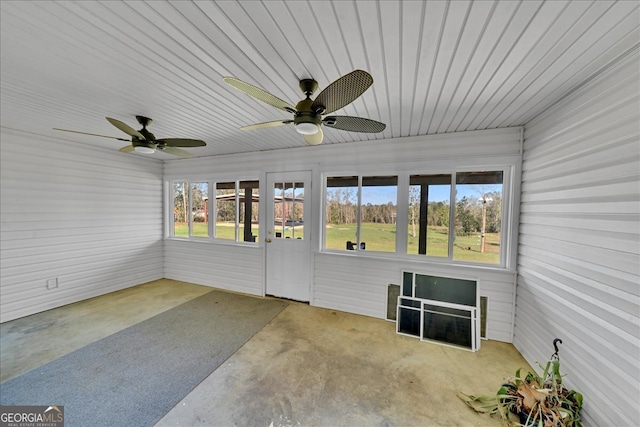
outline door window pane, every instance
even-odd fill
[[[387,252],[395,252],[396,246],[396,223],[397,201],[397,184],[398,180],[396,176],[387,176],[375,177],[362,177],[360,220],[360,250]]]
[[[481,172],[456,172],[455,238],[453,256],[454,260],[489,263],[500,263],[500,252],[502,209],[503,177],[503,171],[485,171]]]
[[[205,183],[191,183],[191,190],[192,230],[191,235],[195,237],[208,237],[208,221],[209,223],[208,214],[208,183],[204,182]]]
[[[357,245],[357,211],[358,189],[358,176],[348,176],[344,177],[328,177],[326,187],[325,249],[355,249],[354,245]]]
[[[235,240],[236,238],[235,230],[236,220],[236,199],[235,182],[220,182],[216,184],[216,218],[215,237],[218,239]]]
[[[173,214],[174,219],[173,226],[173,236],[180,237],[189,237],[188,216],[189,205],[188,194],[188,183],[184,182],[175,182],[173,185],[173,201],[174,205]]]
[[[291,202],[291,209],[289,212],[291,232],[291,237],[297,239],[304,239],[304,202],[305,194],[304,183],[301,182],[295,183],[292,189],[293,199]]]
[[[304,200],[305,194],[303,182],[287,182],[283,183],[274,183],[274,238],[304,239]]]
[[[449,257],[449,231],[450,209],[451,174],[437,174],[435,175],[411,175],[409,188],[407,253],[441,257]]]

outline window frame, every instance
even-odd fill
[[[479,266],[496,266],[502,268],[506,268],[507,263],[506,250],[508,245],[509,237],[506,232],[507,228],[505,228],[507,222],[505,218],[505,207],[508,206],[510,211],[512,206],[507,204],[511,201],[505,202],[508,193],[505,189],[511,176],[506,167],[500,168],[491,168],[484,167],[482,168],[457,168],[455,172],[452,176],[451,205],[453,208],[450,213],[450,223],[455,225],[449,228],[450,238],[449,244],[450,248],[449,257],[452,263]],[[457,192],[455,187],[458,173],[479,172],[498,172],[502,172],[502,190],[500,236],[500,254],[498,263],[475,262],[464,260],[454,259],[454,246],[456,237],[455,232],[455,226],[457,200],[456,196]]]
[[[390,171],[386,167],[376,168],[372,165],[368,166],[366,171],[359,167],[321,172],[321,195],[320,252],[334,254],[354,256],[396,258],[437,264],[467,266],[505,270],[511,268],[515,262],[515,256],[511,253],[514,234],[517,234],[512,221],[517,207],[513,206],[512,195],[514,175],[517,171],[517,165],[509,162],[494,164],[475,162],[471,164],[459,166],[430,167],[429,163],[423,167],[413,164],[402,170]],[[358,176],[358,210],[360,206],[360,189],[363,176],[397,176],[398,182],[396,210],[397,214],[396,229],[396,252],[383,252],[362,250],[358,247],[354,250],[326,248],[326,239],[327,179],[342,176]],[[453,259],[455,239],[456,197],[457,193],[456,182],[457,173],[491,171],[502,172],[502,199],[500,233],[500,254],[498,263],[477,262]],[[424,254],[407,254],[407,239],[404,235],[409,226],[408,217],[410,175],[429,175],[433,174],[450,174],[451,178],[448,240],[449,248],[447,257],[431,256]]]
[[[232,178],[223,177],[211,178],[178,179],[174,178],[166,180],[168,184],[167,197],[168,202],[167,205],[168,218],[173,218],[174,213],[173,198],[174,185],[177,183],[186,183],[189,190],[189,199],[188,208],[190,213],[192,208],[192,201],[191,192],[192,184],[201,184],[206,183],[208,192],[207,211],[208,236],[204,237],[198,236],[193,236],[193,216],[188,217],[188,236],[176,236],[174,224],[171,220],[167,221],[167,225],[166,238],[184,241],[192,241],[231,245],[258,247],[261,239],[256,238],[255,241],[251,241],[239,240],[244,237],[240,232],[241,225],[240,214],[240,204],[243,203],[240,193],[240,184],[243,182],[254,181],[258,183],[258,195],[263,183],[261,177],[248,175],[240,177],[236,176]],[[234,239],[224,239],[216,236],[217,207],[216,197],[217,183],[231,183],[234,182],[235,199],[234,197],[235,209]],[[258,210],[259,224],[263,214],[262,210],[263,206],[261,201],[258,201]]]
[[[210,199],[210,184],[205,180],[194,180],[176,179],[168,182],[168,204],[168,218],[173,218],[173,221],[167,221],[168,231],[168,237],[184,240],[182,239],[207,240],[211,235],[210,222],[208,217],[208,232],[207,236],[193,236],[193,222],[194,217],[193,212],[193,199],[192,194],[193,188],[193,184],[207,184],[207,215],[210,211],[209,201]],[[176,184],[181,184],[183,187],[183,197],[185,197],[184,192],[186,187],[187,206],[186,207],[185,218],[187,225],[187,235],[185,236],[175,234],[175,218],[174,189]]]
[[[328,173],[322,175],[322,200],[320,204],[322,206],[321,243],[321,251],[341,253],[355,253],[368,251],[369,253],[384,256],[395,256],[398,251],[398,241],[397,237],[398,223],[398,209],[400,197],[400,177],[398,173],[391,172],[387,173],[382,172],[380,173]],[[374,177],[387,178],[396,178],[396,198],[395,202],[396,210],[396,236],[395,249],[393,252],[370,250],[372,249],[362,249],[361,244],[362,193],[363,183],[363,178],[376,178]],[[327,226],[326,219],[327,199],[327,180],[330,178],[337,178],[340,177],[357,177],[356,196],[356,231],[355,236],[354,249],[331,249],[326,248]]]

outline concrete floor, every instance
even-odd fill
[[[474,353],[397,335],[392,322],[291,302],[283,311],[180,402],[166,414],[157,426],[479,426],[500,426],[500,420],[477,414],[456,397],[458,392],[479,395],[495,393],[503,378],[512,375],[519,368],[531,368],[511,344],[483,340],[481,350]],[[2,382],[205,293],[212,288],[164,279],[6,323],[0,325],[0,371]]]

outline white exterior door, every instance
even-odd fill
[[[301,301],[310,301],[310,266],[311,250],[309,221],[311,209],[311,171],[300,171],[298,172],[267,173],[267,225],[265,241],[266,255],[266,294]]]

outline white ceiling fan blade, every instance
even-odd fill
[[[318,145],[322,143],[323,139],[323,133],[322,128],[318,125],[318,130],[315,134],[305,135],[304,134],[304,138],[308,145]]]
[[[244,131],[249,131],[259,129],[276,127],[284,125],[293,123],[293,120],[279,120],[277,121],[266,122],[250,125],[249,125],[239,128]]]
[[[107,117],[105,118],[114,126],[133,137],[135,137],[141,140],[146,140],[146,138],[140,133],[126,124],[116,119],[115,119]]]
[[[77,131],[64,129],[58,128],[53,128],[53,130],[68,132],[86,135],[101,137],[114,139],[124,141],[129,141],[129,140],[122,138],[104,135]]]
[[[193,157],[193,154],[179,148],[168,146],[164,146],[162,147],[158,147],[158,150],[174,155],[185,158]]]
[[[242,81],[234,77],[223,77],[223,81],[231,86],[256,99],[275,107],[294,114],[296,111],[294,106],[270,93],[262,89]]]

